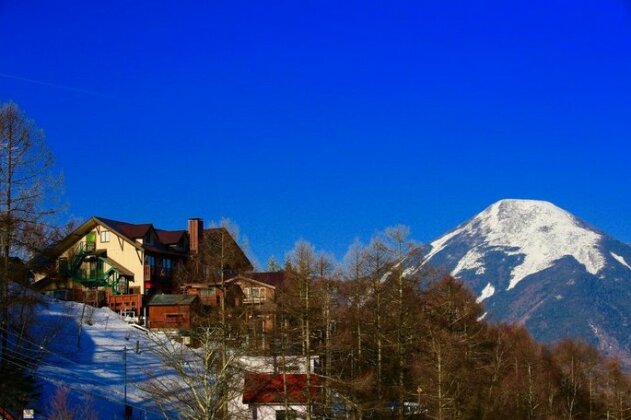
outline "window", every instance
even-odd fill
[[[97,232],[93,231],[86,235],[85,250],[89,252],[94,252],[96,248],[96,233]]]
[[[127,294],[128,292],[128,286],[127,281],[124,277],[120,277],[118,281],[115,286],[118,293],[123,294]]]
[[[106,243],[110,241],[110,232],[106,230],[100,232],[100,242],[102,243]]]
[[[164,321],[168,324],[182,324],[184,321],[184,314],[180,313],[166,313],[164,319]]]
[[[64,275],[66,275],[68,272],[68,258],[66,257],[60,257],[58,261],[59,272]]]
[[[257,288],[251,287],[253,288],[246,288],[246,289],[245,293],[247,298],[257,299],[264,298],[264,292],[263,288]]]

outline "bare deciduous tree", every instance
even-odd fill
[[[57,387],[57,389],[49,406],[47,420],[98,420],[98,415],[94,409],[93,402],[90,396],[86,397],[82,404],[72,404],[70,401],[70,389],[64,386]]]
[[[24,311],[27,303],[20,288],[14,288],[20,296],[11,296],[10,282],[28,284],[28,271],[24,265],[23,260],[42,250],[48,243],[53,230],[49,222],[54,207],[53,193],[58,193],[60,178],[55,179],[52,173],[52,155],[46,146],[43,133],[14,103],[0,104],[0,308],[0,371],[5,371],[10,354],[8,335],[10,331],[15,330],[20,334],[24,334],[23,320],[27,318]],[[19,314],[18,325],[11,325],[11,305],[17,305]],[[3,374],[0,381],[12,381]]]
[[[226,351],[223,331],[211,323],[205,326],[199,326],[191,337],[193,349],[167,338],[164,334],[153,335],[153,352],[157,353],[164,369],[164,375],[157,377],[149,373],[150,379],[139,387],[148,393],[156,402],[167,418],[177,414],[183,418],[206,420],[217,419],[240,418],[242,413],[238,413],[238,405],[230,404],[239,398],[243,391],[243,370],[239,362],[240,352],[236,348]]]

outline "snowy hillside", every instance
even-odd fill
[[[68,388],[70,396],[70,406],[91,406],[101,419],[124,418],[125,375],[124,350],[127,347],[127,402],[133,409],[134,418],[164,418],[152,399],[137,387],[149,377],[168,378],[169,374],[161,365],[159,357],[153,350],[157,344],[147,334],[132,327],[117,314],[106,308],[97,309],[72,302],[64,302],[45,298],[46,303],[38,308],[29,344],[40,349],[41,361],[35,375],[41,386],[41,396],[35,408],[40,415],[50,412],[50,406],[58,387],[62,385]],[[33,365],[33,358],[26,355],[19,359],[24,366]],[[79,324],[83,316],[84,325]]]
[[[548,202],[531,200],[502,200],[495,203],[465,223],[431,243],[424,260],[407,261],[412,271],[425,264],[440,268],[463,280],[484,304],[488,312],[488,319],[523,323],[541,341],[553,341],[568,336],[583,338],[612,353],[623,353],[631,357],[631,247],[616,240],[593,228],[570,213]]]

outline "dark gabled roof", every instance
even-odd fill
[[[160,242],[166,245],[174,245],[179,243],[183,236],[185,236],[187,232],[186,230],[181,230],[171,231],[155,229]]]
[[[181,232],[180,235],[184,233],[184,231],[159,231],[154,228],[152,224],[133,224],[100,217],[92,218],[120,234],[131,242],[136,246],[150,252],[164,254],[169,254],[175,256],[181,256],[181,253],[175,251],[169,247],[170,243],[165,243],[161,241],[160,232],[163,232],[167,234],[168,239],[171,239],[172,234],[176,232]],[[151,244],[146,243],[140,244],[135,241],[135,239],[144,238],[150,230],[154,231],[160,242]]]
[[[189,305],[199,298],[195,295],[166,294],[157,294],[149,301],[148,306],[160,306],[183,305]]]
[[[152,228],[153,230],[153,225],[148,223],[140,224],[133,224],[100,217],[94,217],[111,228],[131,239],[143,238]]]
[[[286,401],[290,404],[304,404],[308,401],[307,388],[307,374],[280,374],[258,373],[248,373],[245,375],[244,390],[242,401],[245,404],[281,404]],[[312,402],[317,398],[319,381],[317,375],[311,375],[310,379],[311,385],[310,391]],[[287,393],[284,392],[286,387]]]
[[[37,267],[43,267],[50,263],[59,255],[93,229],[96,225],[101,225],[114,232],[137,249],[141,249],[152,253],[180,257],[187,255],[187,250],[174,249],[171,245],[179,243],[182,238],[188,235],[186,230],[169,231],[165,230],[157,230],[151,223],[135,224],[102,217],[93,216],[60,241],[48,249],[45,256],[31,261]],[[243,251],[225,228],[211,228],[203,231],[206,237],[216,242],[223,237],[227,241],[226,245],[236,252],[235,258],[242,265],[234,268],[245,271],[252,269],[252,265]],[[153,229],[158,239],[155,243],[140,243],[135,239],[144,238]]]
[[[116,231],[114,226],[117,222],[109,219],[95,217],[91,217],[72,232],[55,244],[47,249],[45,252],[45,260],[49,259],[53,261],[68,248],[100,224],[112,230]],[[133,239],[117,231],[122,237],[134,247],[138,249],[142,249],[142,245]]]
[[[249,273],[245,276],[258,281],[275,287],[276,288],[280,287],[284,284],[285,280],[285,274],[282,270],[278,272],[255,272]]]

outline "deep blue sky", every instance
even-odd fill
[[[414,239],[429,241],[501,198],[531,198],[549,200],[624,241],[631,242],[631,196],[629,155],[631,139],[631,0],[529,0],[365,2],[323,1],[248,2],[114,1],[0,1],[0,101],[14,100],[44,129],[66,179],[69,214],[82,219],[94,214],[136,222],[150,221],[162,228],[184,228],[186,217],[197,216],[208,221],[228,217],[239,224],[253,252],[263,264],[272,253],[280,259],[300,236],[340,256],[356,236],[366,241],[374,231],[400,222],[411,226]]]

